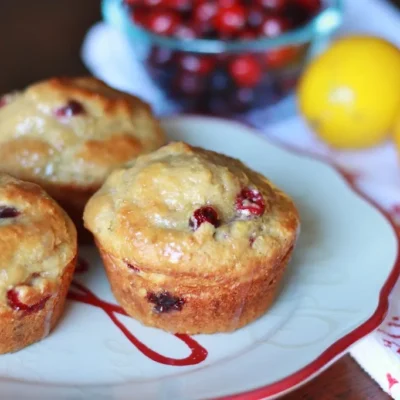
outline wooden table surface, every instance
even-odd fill
[[[88,27],[100,19],[99,0],[0,0],[0,51],[1,57],[0,80],[0,93],[23,87],[33,81],[55,75],[73,75],[87,73],[79,58],[79,53],[81,41]],[[385,400],[390,398],[371,380],[349,356],[345,356],[311,382],[283,398],[285,400]],[[399,5],[400,0],[392,0]]]

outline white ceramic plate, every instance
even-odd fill
[[[193,337],[172,335],[159,330],[144,327],[134,320],[125,316],[114,300],[95,249],[89,248],[82,249],[81,256],[88,260],[89,270],[77,275],[63,320],[47,339],[17,353],[0,357],[0,391],[2,400],[20,398],[49,400],[197,399],[222,397],[252,399],[273,397],[289,391],[317,374],[339,356],[352,344],[377,327],[386,312],[388,296],[399,272],[398,243],[391,223],[378,209],[360,197],[332,167],[273,145],[242,125],[212,118],[181,117],[164,121],[164,125],[172,140],[181,140],[239,158],[271,179],[294,198],[301,214],[302,226],[300,237],[279,298],[271,310],[259,320],[232,334],[202,335]]]

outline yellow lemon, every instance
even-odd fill
[[[333,147],[340,148],[363,148],[372,146],[386,139],[389,135],[398,111],[400,110],[400,50],[392,44],[378,37],[366,36],[349,36],[337,40],[324,52],[311,61],[300,80],[298,88],[298,97],[299,107],[301,112],[320,137]]]

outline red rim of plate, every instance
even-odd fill
[[[320,156],[296,149],[290,146],[271,139],[261,135],[261,131],[252,125],[235,120],[231,120],[218,117],[190,114],[183,114],[178,116],[174,115],[163,118],[165,120],[178,120],[193,119],[214,120],[242,126],[249,130],[253,131],[254,135],[275,145],[294,153],[302,155],[328,165],[336,171],[345,181],[351,189],[373,207],[379,211],[392,227],[397,240],[397,255],[396,260],[391,272],[382,288],[380,292],[378,305],[375,311],[368,320],[333,344],[312,362],[296,372],[282,379],[271,384],[241,393],[218,397],[219,400],[258,400],[262,398],[273,396],[282,395],[297,387],[320,372],[326,366],[343,353],[352,345],[376,329],[384,319],[387,313],[389,304],[389,296],[400,274],[400,238],[396,231],[396,225],[393,220],[386,211],[373,200],[367,196],[358,189],[338,166]]]

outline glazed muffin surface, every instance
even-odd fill
[[[74,269],[77,250],[76,230],[71,220],[55,201],[48,196],[38,185],[21,181],[4,174],[0,174],[0,338],[0,353],[17,350],[46,336],[57,321],[62,311],[65,299]]]
[[[164,135],[149,106],[136,97],[113,89],[99,80],[89,77],[54,78],[31,85],[24,91],[12,93],[3,97],[0,106],[0,170],[7,172],[20,178],[41,183],[46,182],[61,185],[71,185],[86,187],[98,187],[113,169],[141,153],[146,153],[160,147],[164,142]]]
[[[240,161],[221,155],[189,146],[183,143],[172,143],[152,154],[142,157],[131,163],[130,167],[113,173],[102,188],[90,201],[85,213],[86,225],[108,251],[160,271],[178,269],[179,273],[186,272],[196,274],[230,270],[234,273],[247,266],[250,260],[274,256],[274,252],[289,243],[297,228],[297,214],[290,199],[260,175],[244,166]],[[238,209],[238,199],[243,190],[253,190],[262,195],[264,205],[262,215],[253,214],[249,211]],[[194,230],[191,221],[195,212],[205,206],[212,207],[218,215],[218,227],[206,222]]]
[[[272,302],[276,283],[280,278],[294,246],[299,224],[298,213],[291,199],[261,175],[251,170],[238,160],[182,143],[172,143],[151,154],[140,157],[125,168],[114,172],[86,206],[84,218],[86,227],[92,232],[102,253],[114,293],[123,306],[145,323],[173,331],[193,333],[231,330],[243,325],[258,316],[267,306],[267,298]],[[240,312],[250,304],[250,296],[254,305],[246,313]],[[167,304],[167,314],[158,310]],[[208,317],[200,321],[202,315],[208,312]],[[275,285],[268,291],[264,290],[271,284]],[[177,314],[181,315],[182,321],[178,320]]]

